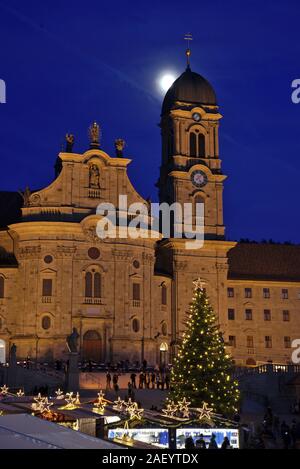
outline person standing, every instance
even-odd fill
[[[136,374],[133,372],[130,377],[131,379],[132,388],[136,389]]]
[[[230,442],[227,436],[225,436],[221,446],[221,449],[230,449]]]
[[[216,440],[216,435],[214,434],[212,434],[209,444],[208,450],[209,449],[218,449],[218,446]]]
[[[199,449],[206,449],[206,443],[204,439],[203,434],[200,434],[200,438],[197,440],[196,441],[196,448]]]
[[[151,376],[151,385],[152,389],[155,389],[155,382],[156,378],[155,373],[156,372],[152,371]]]
[[[106,389],[111,389],[111,378],[112,380],[110,372],[108,371],[106,375]]]

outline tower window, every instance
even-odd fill
[[[166,285],[162,285],[161,296],[161,304],[163,305],[167,305],[167,289]]]
[[[235,310],[233,309],[228,309],[228,320],[234,320],[235,318]]]
[[[0,276],[0,298],[4,298],[4,277]]]
[[[52,279],[43,279],[42,288],[42,295],[45,297],[51,297],[52,295]]]
[[[190,139],[189,137],[190,143],[190,156],[193,157],[197,157],[204,158],[205,156],[205,135],[201,133],[199,133],[198,129],[195,131],[190,133]]]
[[[44,330],[48,330],[51,326],[51,318],[48,316],[44,316],[42,319],[42,327]]]
[[[265,309],[264,312],[264,320],[267,321],[271,321],[271,311],[269,309]]]
[[[245,298],[252,298],[252,289],[250,288],[245,288]]]
[[[227,297],[234,297],[234,288],[230,287],[228,287],[227,290]]]
[[[140,284],[138,283],[133,283],[133,300],[138,301],[140,301]]]
[[[263,288],[263,298],[265,299],[269,299],[270,297],[270,289],[268,288]]]
[[[252,320],[253,316],[252,318],[252,309],[246,309],[245,312],[245,319],[248,320]]]
[[[140,328],[140,323],[138,319],[136,318],[134,318],[132,322],[132,329],[135,333],[139,332]]]

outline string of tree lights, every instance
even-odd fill
[[[216,412],[223,414],[231,414],[237,411],[240,395],[237,382],[231,375],[233,364],[231,357],[226,351],[224,341],[216,322],[216,318],[212,307],[209,302],[201,280],[196,280],[193,299],[188,315],[186,324],[187,328],[183,336],[171,374],[172,388],[170,398],[177,402],[185,397],[190,401],[193,407],[200,407],[204,401]]]

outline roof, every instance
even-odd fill
[[[122,449],[120,446],[108,441],[90,436],[42,419],[26,414],[16,414],[0,416],[0,448],[3,449],[95,449]]]
[[[162,107],[162,115],[167,114],[173,107],[176,101],[181,101],[186,103],[204,105],[216,105],[216,96],[213,88],[209,82],[202,76],[194,72],[188,67],[172,85],[167,92],[164,99]]]
[[[21,208],[23,205],[23,199],[22,195],[18,192],[0,191],[0,228],[6,227],[9,224],[17,222],[21,217]]]
[[[259,243],[239,243],[228,252],[229,271],[228,276],[229,279],[239,279],[281,281],[300,281],[300,246],[294,245]]]

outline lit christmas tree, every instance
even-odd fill
[[[216,318],[207,297],[200,279],[195,282],[194,295],[186,325],[187,329],[183,335],[182,341],[175,359],[171,375],[172,389],[170,398],[176,402],[185,397],[190,401],[193,407],[198,407],[206,402],[216,413],[231,414],[237,410],[239,396],[238,383],[230,376],[233,365],[231,357],[227,354],[222,336],[216,323]]]

